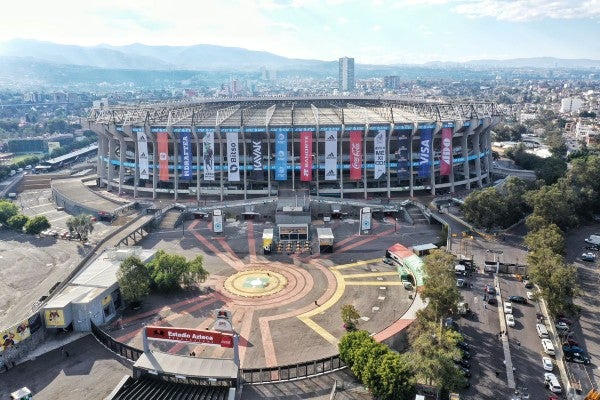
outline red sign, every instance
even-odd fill
[[[157,135],[158,146],[159,168],[159,179],[162,181],[169,181],[168,158],[168,136],[167,132],[158,132]]]
[[[360,179],[362,170],[362,131],[351,131],[349,135],[350,135],[350,153],[349,157],[350,163],[350,179]]]
[[[300,135],[301,150],[300,159],[300,169],[301,173],[300,180],[303,181],[312,181],[312,132],[301,132]]]
[[[170,341],[188,343],[194,343],[231,348],[233,347],[233,334],[211,331],[204,331],[191,329],[170,327],[148,326],[146,329],[146,335],[148,339]]]
[[[442,138],[440,168],[440,175],[444,176],[450,175],[451,171],[452,163],[452,128],[442,128]]]

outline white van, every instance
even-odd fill
[[[544,376],[544,384],[551,392],[556,393],[561,393],[562,389],[559,382],[557,376],[552,373],[545,373]]]
[[[543,349],[543,350],[546,354],[554,356],[555,354],[555,349],[550,339],[542,339],[541,342]]]
[[[544,338],[548,339],[549,337],[548,331],[545,325],[543,324],[536,324],[536,330],[540,338]]]

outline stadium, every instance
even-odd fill
[[[479,187],[489,183],[492,162],[491,143],[491,128],[499,122],[501,115],[495,103],[444,103],[412,100],[396,97],[337,97],[294,98],[272,97],[204,100],[200,101],[93,108],[88,118],[90,129],[98,134],[98,185],[108,189],[141,197],[164,198],[175,200],[220,200],[275,196],[282,190],[301,190],[312,195],[351,198],[410,196],[421,193],[440,194]]]

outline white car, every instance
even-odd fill
[[[512,303],[507,301],[505,301],[504,304],[504,313],[507,314],[512,314]]]
[[[526,294],[527,299],[530,300],[534,300],[534,297],[533,292],[529,291]]]
[[[541,342],[544,353],[554,356],[556,353],[555,354],[555,349],[553,345],[551,340],[545,338],[541,340]]]
[[[549,357],[544,357],[542,358],[543,366],[544,370],[552,372],[553,370],[553,363],[551,358]]]
[[[556,393],[561,393],[562,389],[559,382],[557,376],[552,373],[548,372],[544,374],[544,384],[551,392]]]
[[[569,325],[564,322],[557,322],[555,326],[556,326],[557,330],[564,331],[569,330]]]
[[[511,314],[506,314],[506,321],[508,326],[510,327],[514,327],[515,325],[515,320],[513,315]]]

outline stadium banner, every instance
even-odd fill
[[[408,179],[410,174],[409,161],[409,155],[411,152],[411,141],[412,125],[408,125],[404,127],[399,127],[402,129],[397,129],[398,139],[397,164],[397,176],[399,181]]]
[[[275,161],[275,180],[279,181],[283,181],[287,180],[287,147],[288,135],[289,129],[285,129],[276,130],[275,145],[275,150],[276,154]]]
[[[158,150],[159,162],[159,177],[160,181],[169,181],[169,177],[168,160],[169,157],[168,152],[168,132],[162,131],[157,133]]]
[[[333,181],[337,180],[337,171],[338,167],[337,163],[338,157],[338,136],[339,128],[332,128],[325,131],[325,181]]]
[[[452,129],[454,128],[448,127],[442,128],[441,141],[441,148],[440,171],[440,176],[446,176],[450,175],[452,167]]]
[[[142,131],[137,133],[137,145],[138,157],[139,179],[149,179],[148,152],[148,144],[147,135]]]
[[[240,180],[239,152],[238,139],[238,131],[226,131],[227,145],[227,151],[228,173],[228,182],[239,182]]]
[[[362,173],[362,131],[353,130],[349,132],[350,140],[350,152],[349,156],[350,166],[350,179],[361,179]]]
[[[145,330],[146,337],[151,340],[155,340],[175,342],[200,344],[224,347],[229,348],[233,348],[233,335],[228,333],[181,328],[158,326],[147,326]]]
[[[173,132],[179,134],[180,151],[181,167],[182,170],[181,175],[181,179],[186,180],[191,180],[193,175],[192,168],[193,168],[192,161],[193,160],[191,146],[191,128],[173,128]]]
[[[251,152],[252,166],[252,171],[251,175],[252,179],[259,180],[264,180],[264,172],[263,168],[264,164],[263,159],[263,142],[264,134],[267,130],[264,128],[244,128],[244,133],[250,133]]]
[[[428,125],[424,125],[419,127],[420,137],[420,151],[419,164],[418,177],[429,177],[430,175],[431,160],[432,154],[432,136],[433,130],[435,126]]]
[[[303,181],[312,181],[312,168],[313,164],[312,157],[312,143],[313,141],[312,132],[304,131],[300,133],[300,169],[301,173],[300,180]]]
[[[374,160],[375,164],[374,169],[374,179],[378,179],[385,174],[386,170],[386,145],[385,141],[386,135],[386,130],[378,130],[378,132],[375,136],[374,141]]]
[[[214,130],[207,130],[204,135],[203,140],[203,155],[204,177],[205,181],[215,181],[214,158]]]

